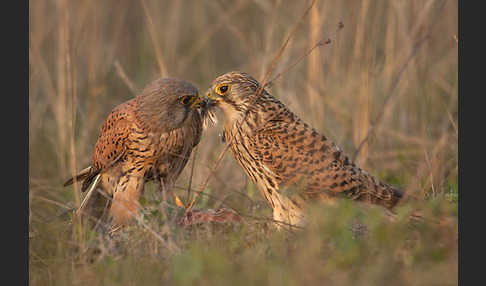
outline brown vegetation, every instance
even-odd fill
[[[29,272],[32,285],[82,284],[99,285],[194,284],[205,285],[225,284],[300,285],[304,284],[415,285],[457,285],[457,209],[458,145],[457,114],[458,106],[457,1],[317,1],[300,25],[296,25],[309,4],[304,1],[181,1],[94,1],[30,1],[29,62],[29,207]],[[177,227],[176,218],[184,212],[169,200],[166,217],[161,210],[162,196],[153,184],[147,187],[142,203],[145,207],[145,224],[121,234],[121,239],[108,241],[71,222],[71,211],[81,202],[80,188],[62,188],[62,181],[90,163],[92,150],[104,118],[114,106],[129,99],[147,83],[160,76],[178,77],[193,82],[203,93],[215,77],[231,70],[247,71],[261,81],[293,28],[293,34],[277,62],[270,78],[279,75],[269,88],[270,92],[284,102],[297,114],[339,145],[362,166],[383,180],[403,188],[413,200],[399,208],[396,223],[390,223],[373,210],[364,211],[346,202],[327,209],[317,208],[311,227],[297,234],[273,231],[269,224],[270,210],[228,151],[215,169],[215,164],[225,147],[220,138],[221,125],[208,130],[180,178],[175,191],[186,205],[200,191],[196,204],[199,209],[235,209],[247,223],[234,225],[207,225],[189,229]],[[404,219],[413,208],[422,208],[425,215],[442,223],[424,222],[411,226]],[[305,59],[298,60],[319,42],[330,38],[331,43],[317,46]],[[365,224],[366,232],[349,230]],[[340,21],[345,26],[336,33]]]

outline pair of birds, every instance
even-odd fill
[[[239,164],[250,178],[273,209],[273,217],[277,225],[304,225],[306,204],[316,201],[328,201],[340,196],[379,205],[391,210],[403,196],[401,191],[378,180],[352,162],[337,145],[302,120],[280,101],[271,95],[249,74],[241,72],[230,72],[216,78],[205,96],[201,96],[193,85],[184,80],[169,78],[159,79],[151,83],[135,98],[116,107],[108,116],[103,125],[94,149],[92,165],[85,169],[65,183],[65,187],[75,181],[83,181],[82,191],[90,189],[80,209],[97,220],[106,214],[109,221],[117,225],[128,224],[140,208],[139,199],[147,180],[155,179],[168,190],[185,167],[193,148],[199,143],[205,125],[214,123],[213,109],[217,107],[223,111],[226,142]],[[285,196],[284,191],[295,187],[294,193]],[[87,200],[92,192],[94,197]]]

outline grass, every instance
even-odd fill
[[[276,54],[309,5],[299,1],[90,1],[61,1],[41,0],[29,2],[30,26],[29,66],[30,72],[29,103],[29,276],[31,285],[228,285],[323,285],[457,285],[457,203],[458,199],[457,116],[458,85],[457,46],[457,1],[318,1],[294,32],[271,77],[283,72],[268,90],[296,113],[352,155],[360,148],[356,158],[359,165],[378,177],[404,189],[411,199],[398,207],[398,219],[394,223],[384,218],[381,211],[344,201],[332,206],[315,206],[309,227],[296,233],[274,231],[270,222],[271,210],[229,153],[225,155],[196,204],[199,209],[230,207],[244,214],[245,223],[240,225],[208,225],[187,229],[178,227],[173,219],[183,211],[169,201],[167,218],[160,211],[161,196],[150,182],[143,199],[145,228],[140,226],[128,230],[118,240],[108,240],[73,223],[70,210],[79,204],[80,194],[72,188],[62,188],[63,179],[90,163],[92,149],[104,118],[114,106],[133,97],[135,92],[158,76],[179,77],[191,81],[203,92],[215,77],[231,70],[245,71],[262,80]],[[199,191],[225,146],[218,135],[223,127],[220,123],[205,133],[198,148],[192,186]],[[190,162],[179,179],[175,191],[185,202],[190,174]],[[419,208],[427,219],[417,225],[407,222],[407,214]],[[318,42],[328,38],[332,43],[319,46],[302,60],[298,60]],[[335,33],[339,21],[345,26]]]

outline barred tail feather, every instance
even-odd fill
[[[65,182],[64,182],[63,186],[65,187],[69,185],[73,184],[74,180],[78,181],[82,181],[90,174],[92,167],[93,166],[89,166],[80,171],[78,174],[73,177],[72,177]]]
[[[63,186],[65,187],[70,185],[74,183],[74,181],[83,181],[82,188],[81,186],[81,191],[84,192],[90,186],[93,181],[94,178],[99,174],[99,170],[95,171],[93,167],[89,166],[80,171],[78,174],[64,182]]]
[[[403,192],[397,188],[391,187],[392,199],[390,201],[390,208],[392,208],[400,201],[403,196]]]
[[[94,182],[91,187],[90,189],[84,198],[77,211],[76,211],[78,214],[81,213],[89,200],[93,192],[96,188],[99,182],[101,176],[99,173],[95,176],[94,177]]]

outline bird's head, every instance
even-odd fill
[[[147,85],[138,97],[138,103],[136,115],[151,131],[160,133],[167,132],[180,127],[188,117],[191,112],[200,112],[200,109],[207,106],[205,99],[199,95],[197,88],[190,83],[181,79],[169,78],[160,78]]]
[[[211,86],[205,94],[207,98],[209,98],[208,102],[209,108],[216,106],[222,109],[227,119],[231,118],[235,118],[247,111],[250,106],[255,103],[254,98],[260,83],[247,73],[234,71],[233,72],[229,72],[218,77],[213,81]]]

